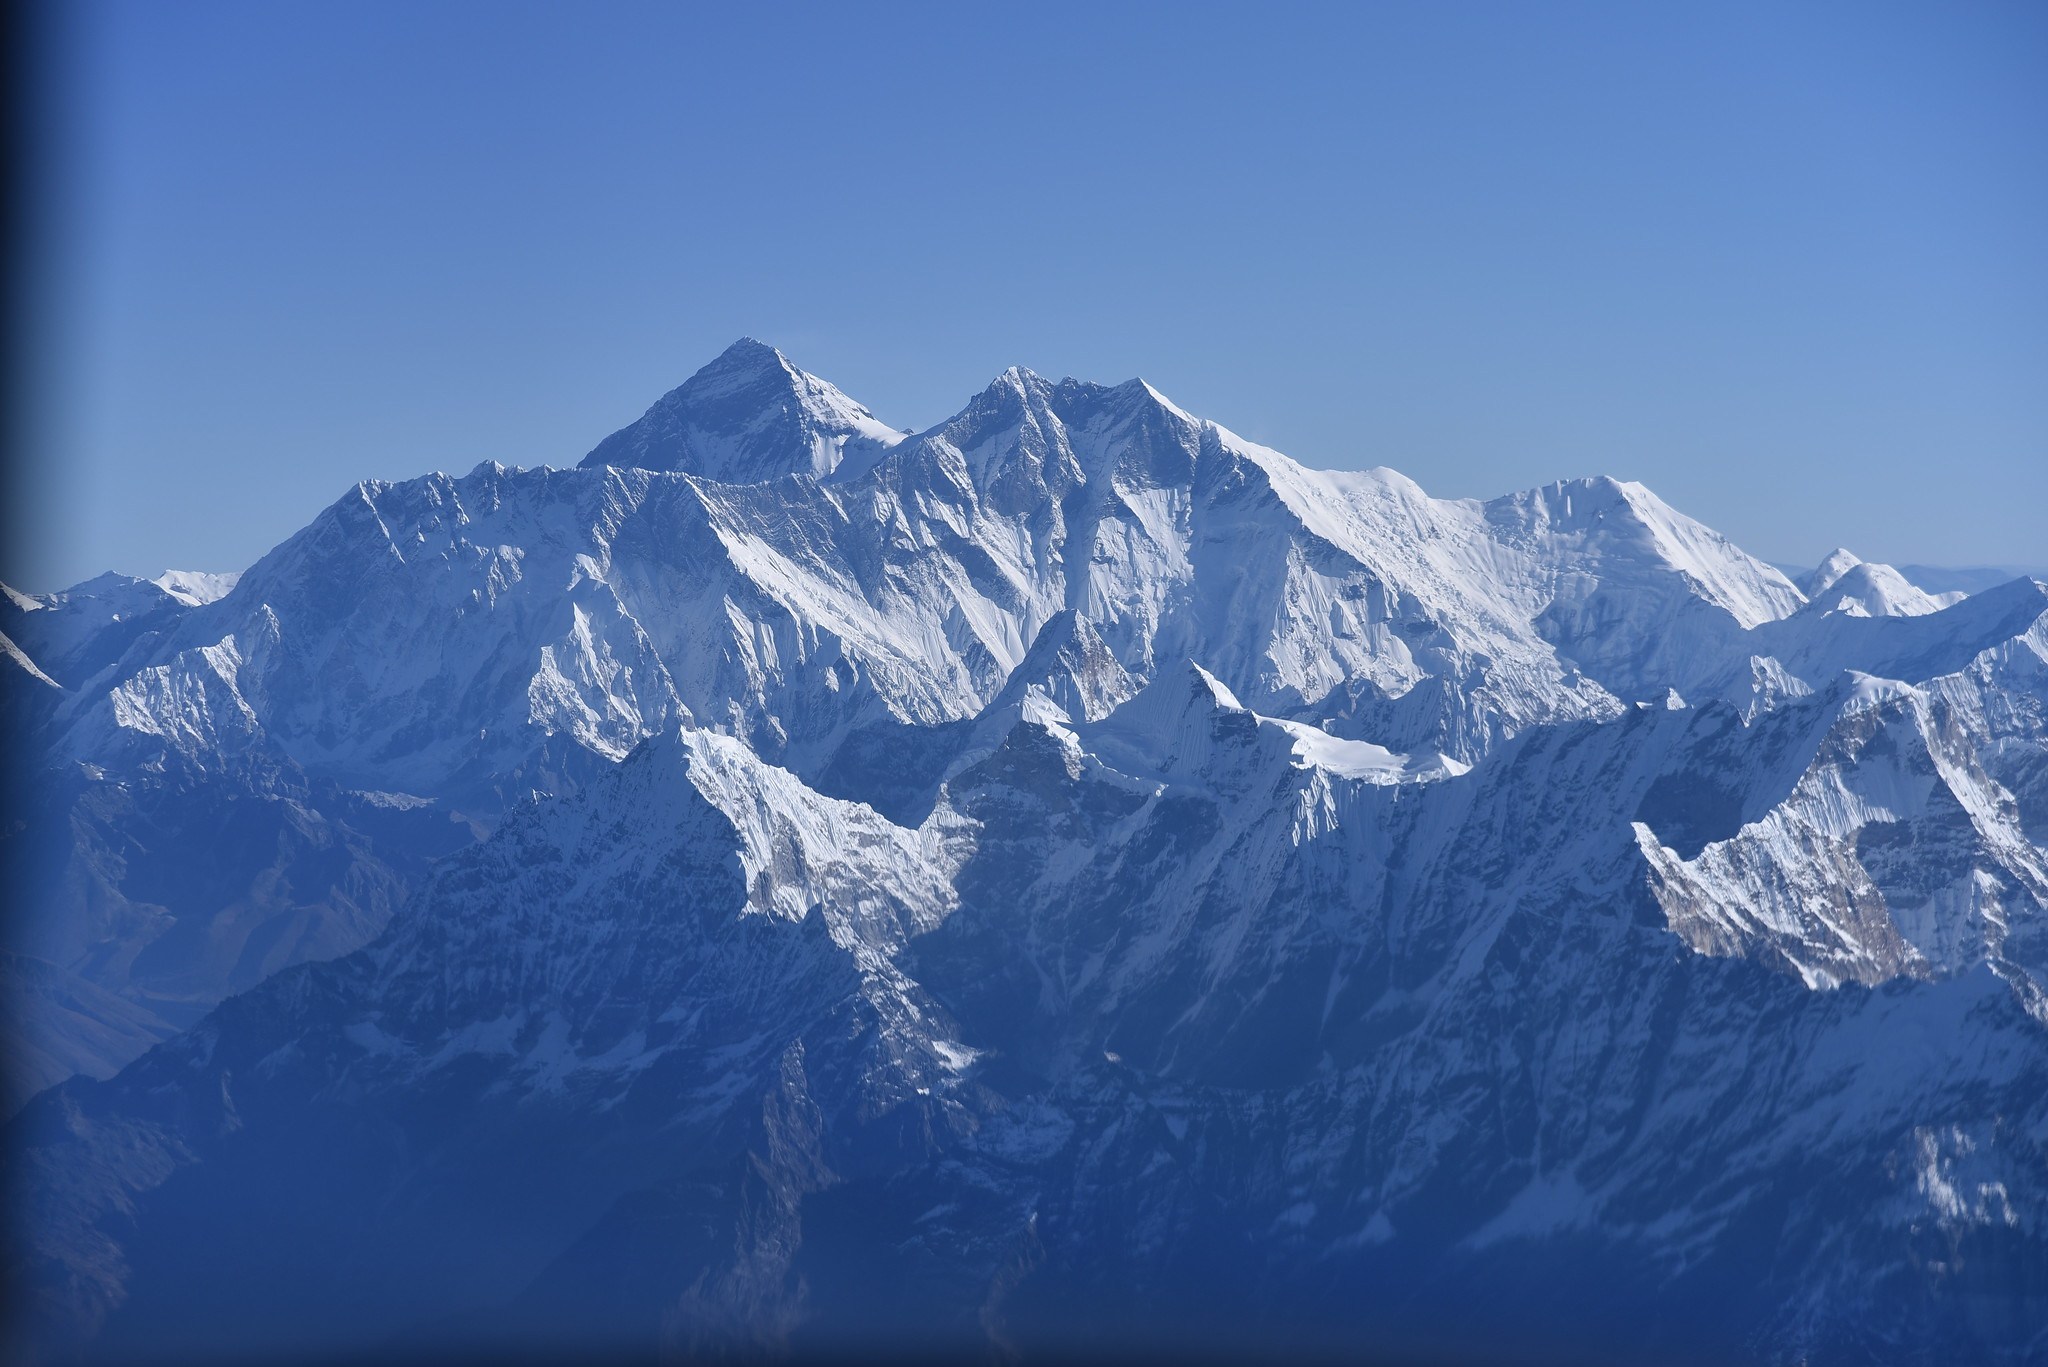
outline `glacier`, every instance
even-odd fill
[[[745,338],[574,465],[362,482],[239,576],[113,577],[0,602],[7,703],[36,798],[5,837],[23,912],[8,928],[10,1180],[21,1215],[10,1269],[29,1351],[94,1359],[592,1344],[656,1357],[805,1352],[864,1342],[1029,1357],[1085,1345],[1318,1352],[1334,1346],[1492,1360],[2025,1363],[2048,1348],[2048,586],[2027,578],[1941,595],[1841,550],[1796,582],[1631,482],[1573,479],[1487,501],[1438,499],[1395,470],[1317,471],[1189,413],[1141,380],[1110,386],[1008,370],[943,424],[905,433],[765,344]]]

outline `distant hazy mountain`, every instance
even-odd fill
[[[1872,566],[1875,571],[1896,574],[1925,593],[1938,599],[1955,595],[1963,596],[2003,585],[2019,577],[2048,581],[2048,565],[1944,566],[1909,564],[1900,567]],[[1776,566],[1796,583],[1804,583],[1809,576],[1825,573],[1839,557],[1848,556],[1852,563],[1861,564],[1848,551],[1837,548],[1819,568],[1811,569],[1780,564]]]
[[[1343,1345],[1503,1360],[2025,1363],[2048,1343],[2048,587],[2025,578],[1961,585],[1836,554],[1795,582],[1633,484],[1587,478],[1484,501],[1434,499],[1395,471],[1316,472],[1183,411],[1140,380],[1112,387],[1009,370],[945,424],[906,435],[762,343],[741,341],[570,470],[502,468],[358,486],[237,579],[103,580],[4,605],[8,713],[41,765],[37,808],[7,837],[27,909],[10,931],[16,1091],[42,1090],[9,1124],[20,1213],[15,1292],[37,1350],[123,1357],[553,1346],[671,1354],[868,1344],[1001,1353],[1121,1344],[1275,1353]]]
[[[1931,593],[1975,593],[2021,577],[2048,580],[2048,565],[2016,566],[1942,567],[1912,564],[1900,567],[1901,573]]]

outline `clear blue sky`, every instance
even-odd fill
[[[1008,364],[1114,382],[1140,373],[1185,406],[1319,466],[1394,465],[1441,495],[1488,495],[1577,473],[1636,477],[1766,558],[1810,563],[1837,542],[1893,562],[2048,562],[2048,5],[2037,3],[940,6],[68,3],[52,12],[26,375],[27,534],[9,540],[0,577],[43,590],[98,572],[244,566],[361,477],[572,461],[741,333],[767,338],[901,427],[944,418]]]

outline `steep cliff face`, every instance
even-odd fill
[[[1580,480],[1484,503],[1433,500],[1394,472],[1316,473],[1183,412],[1140,381],[1112,388],[1011,372],[930,433],[899,435],[768,349],[742,343],[573,471],[480,470],[355,490],[216,598],[188,591],[143,633],[65,657],[110,657],[90,678],[32,676],[52,814],[35,831],[45,905],[16,970],[52,1004],[28,1031],[97,1073],[40,1094],[9,1126],[23,1234],[15,1271],[42,1343],[107,1353],[555,1342],[689,1352],[858,1340],[1027,1350],[1127,1332],[1157,1343],[1299,1347],[1360,1338],[1455,1354],[1480,1341],[1587,1359],[2023,1362],[2042,1345],[2048,1286],[2048,590],[2023,580],[1947,606],[1876,592],[1826,605],[1633,484]]]

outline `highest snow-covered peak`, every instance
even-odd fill
[[[742,338],[648,409],[638,421],[604,439],[581,463],[584,467],[611,466],[682,472],[726,483],[755,483],[794,474],[829,475],[851,454],[871,457],[903,440],[904,434],[879,421],[872,412],[827,382],[796,368],[778,349],[751,338]]]
[[[787,358],[779,349],[751,336],[742,336],[729,345],[720,355],[699,370],[700,375],[753,370],[761,371],[790,366]]]

